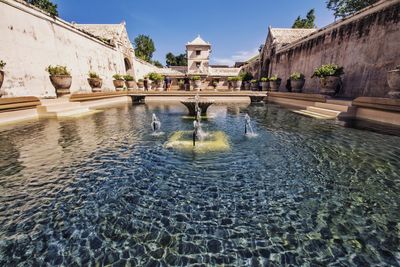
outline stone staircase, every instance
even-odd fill
[[[95,113],[97,111],[90,110],[88,107],[82,106],[80,102],[69,102],[69,97],[61,97],[63,98],[51,99],[41,99],[41,105],[37,107],[37,111],[40,118],[63,118],[76,117],[83,116]]]
[[[352,106],[352,101],[344,100],[334,100],[328,99],[325,103],[321,102],[315,102],[313,106],[308,106],[304,109],[298,110],[293,110],[295,113],[306,116],[318,119],[325,119],[327,120],[340,118],[341,119],[346,119],[354,117],[355,115],[356,108]]]

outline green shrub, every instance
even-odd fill
[[[184,86],[184,80],[180,79],[178,82],[178,85],[182,86],[183,84]]]
[[[269,80],[270,81],[281,81],[281,77],[280,79],[277,75],[274,75],[270,77]]]
[[[251,83],[258,83],[258,80],[254,79],[253,80],[252,78]]]
[[[0,70],[1,70],[5,67],[6,63],[2,60],[0,60]]]
[[[242,77],[240,76],[233,76],[235,77],[230,77],[229,76],[228,81],[233,81],[233,82],[237,81],[241,81],[242,79]]]
[[[253,75],[251,73],[247,72],[245,73],[240,73],[239,76],[243,78],[241,79],[244,81],[251,81],[253,79]]]
[[[123,76],[124,80],[127,81],[134,81],[134,80],[133,76],[132,76],[128,74],[127,74]]]
[[[262,77],[261,80],[261,82],[267,82],[270,80],[266,77]]]
[[[123,75],[119,74],[114,74],[113,77],[115,80],[124,80]]]
[[[100,78],[98,74],[96,72],[90,71],[88,74],[89,78],[93,79],[97,79]]]
[[[290,77],[291,80],[304,80],[305,78],[304,74],[303,74],[299,72],[294,72]]]
[[[316,77],[323,78],[329,76],[339,76],[343,74],[344,74],[343,67],[339,67],[338,65],[334,64],[326,64],[328,65],[323,65],[320,67],[315,69],[315,70],[311,78]]]
[[[59,66],[61,65],[53,66],[49,65],[46,69],[46,70],[51,76],[58,75],[70,75],[70,73],[67,68],[66,66]]]
[[[144,81],[144,79],[139,79],[138,82],[143,83]]]
[[[190,78],[193,80],[191,81],[196,81],[201,79],[201,77],[199,76],[194,76]]]
[[[161,82],[163,79],[163,75],[162,75],[158,73],[152,72],[154,73],[150,73],[148,76],[151,81],[157,82]]]

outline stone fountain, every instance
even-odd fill
[[[189,98],[181,101],[181,103],[185,105],[188,108],[189,112],[189,116],[193,116],[193,117],[197,116],[198,111],[200,108],[201,112],[201,115],[206,115],[208,107],[215,103],[213,102],[215,101],[205,98],[201,98],[198,94],[193,98]]]

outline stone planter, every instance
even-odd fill
[[[269,85],[271,89],[272,92],[276,92],[279,91],[279,88],[281,84],[281,80],[278,80],[274,81],[269,81]]]
[[[125,81],[125,86],[126,84],[127,89],[137,89],[137,85],[135,81]]]
[[[52,75],[48,77],[50,77],[50,80],[56,91],[57,97],[65,95],[70,93],[70,89],[72,82],[72,76],[68,75]]]
[[[258,83],[251,83],[251,90],[254,91],[258,91]]]
[[[152,89],[158,91],[163,91],[163,87],[161,86],[161,82],[157,81],[153,81],[152,84]]]
[[[102,88],[102,79],[100,78],[89,78],[87,79],[90,86],[92,90],[92,92],[100,92],[102,91],[101,86]]]
[[[242,81],[234,81],[233,84],[233,90],[236,91],[240,91],[242,85]]]
[[[0,89],[1,89],[4,79],[4,71],[1,71],[0,69]],[[2,92],[0,90],[0,98],[2,96]]]
[[[195,80],[193,83],[193,88],[198,91],[200,91],[202,83],[202,81],[200,80]]]
[[[290,79],[290,83],[292,90],[292,92],[299,93],[301,93],[305,83],[305,79],[297,80]]]
[[[251,86],[252,85],[248,82],[244,82],[244,90],[250,90]]]
[[[329,76],[321,78],[320,79],[320,94],[326,95],[329,96],[334,96],[336,92],[337,87],[338,87],[341,80],[342,79],[338,76]]]
[[[138,82],[137,85],[139,90],[143,91],[144,89],[144,82]]]
[[[268,89],[269,82],[265,81],[267,82],[261,82],[262,91],[267,91]]]
[[[117,91],[121,91],[125,84],[125,81],[123,80],[113,80],[113,84],[116,90]]]
[[[387,81],[390,88],[391,89],[388,94],[390,98],[400,99],[400,69],[396,69],[394,70],[388,71],[387,76]],[[1,86],[1,81],[0,84]]]

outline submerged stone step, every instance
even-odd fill
[[[328,120],[332,119],[336,119],[336,116],[331,116],[318,113],[307,110],[292,110],[292,112],[305,116],[306,116],[318,119],[324,119]]]

